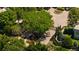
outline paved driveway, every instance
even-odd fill
[[[57,27],[61,25],[61,27],[66,26],[67,26],[68,15],[69,13],[70,12],[66,11],[61,12],[63,13],[57,14],[54,13],[55,9],[53,8],[51,8],[47,11],[52,15],[52,19],[54,22],[54,27]]]
[[[54,8],[50,8],[48,11],[52,16],[51,20],[55,21],[54,22],[54,27],[57,27],[61,25],[61,27],[66,26],[67,26],[68,15],[68,11],[63,11],[63,12],[59,14],[56,14],[54,13],[55,9]],[[55,33],[55,30],[50,29],[50,30],[47,31],[51,34],[50,35],[49,37],[46,37],[46,39],[42,41],[41,42],[41,43],[46,45],[47,44],[48,44],[50,40]]]

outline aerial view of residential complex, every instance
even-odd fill
[[[0,7],[0,51],[79,51],[79,8],[77,7]]]

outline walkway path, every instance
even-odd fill
[[[45,38],[42,42],[41,40],[41,43],[47,45],[50,40],[55,33],[55,31],[50,29],[50,30],[47,31],[50,33],[50,36]]]
[[[66,26],[67,26],[68,15],[68,11],[63,11],[62,13],[58,14],[56,14],[54,13],[55,9],[53,8],[51,8],[47,11],[51,14],[49,15],[52,15],[51,21],[52,19],[54,22],[54,27],[57,27],[61,25],[61,27]],[[52,37],[55,33],[55,30],[50,29],[50,30],[47,31],[51,34],[50,35],[49,37],[46,37],[46,39],[40,42],[43,44],[47,45]]]

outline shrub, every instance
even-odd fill
[[[69,50],[60,46],[55,46],[54,49],[54,51],[67,51]]]
[[[47,51],[48,50],[47,46],[43,45],[39,43],[35,44],[37,45],[31,45],[28,47],[24,49],[27,51]]]
[[[18,38],[9,37],[5,35],[1,35],[0,33],[0,50],[5,51],[21,51],[19,50],[23,51],[25,46],[24,42],[21,38],[21,40],[16,39]]]
[[[14,25],[10,27],[12,28],[11,29],[12,35],[21,35],[21,27],[18,25]]]
[[[5,25],[3,29],[3,33],[5,33],[7,35],[11,35],[11,26],[9,25]]]
[[[74,44],[73,45],[73,49],[78,50],[79,44],[79,40],[76,40],[74,39],[72,40]]]
[[[4,44],[4,48],[1,50],[6,51],[23,51],[25,47],[24,45],[24,41],[23,40],[19,40],[17,39],[11,38],[11,42],[10,40],[5,46]]]
[[[63,47],[68,48],[72,48],[73,44],[72,38],[68,35],[67,34],[62,43],[62,45]]]
[[[9,36],[13,35],[17,35],[15,36],[20,35],[21,35],[21,27],[19,25],[15,25],[9,26],[11,25],[6,25],[3,30],[3,32],[7,35],[11,35]]]

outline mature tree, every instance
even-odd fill
[[[7,11],[0,13],[0,32],[3,32],[3,28],[6,26],[10,26],[14,24],[16,19],[16,13],[11,10],[7,10]]]
[[[15,23],[16,17],[16,13],[15,12],[11,10],[8,10],[5,12],[0,13],[0,24],[11,25]]]
[[[71,8],[69,12],[69,18],[68,22],[69,20],[69,25],[74,26],[77,22],[79,19],[79,8]]]
[[[5,32],[10,34],[11,32],[11,34],[20,35],[18,34],[22,31],[19,30],[27,31],[34,34],[35,35],[37,35],[39,37],[46,31],[52,26],[50,25],[54,25],[52,23],[50,14],[44,10],[42,10],[38,11],[37,8],[30,8],[32,7],[28,8],[23,8],[25,7],[18,8],[20,7],[16,8],[15,7],[13,8],[8,8],[6,12],[0,13],[0,23],[1,27],[0,28],[2,29],[0,29],[2,33],[6,33]],[[16,23],[16,21],[19,21],[22,20],[22,23]]]
[[[22,26],[25,30],[30,32],[33,33],[37,33],[41,34],[42,32],[42,34],[46,31],[52,26],[50,25],[54,25],[52,23],[50,14],[44,11],[36,11],[38,12],[34,11],[30,11],[30,12],[25,13],[23,25],[22,23]]]
[[[19,8],[9,8],[11,9],[8,8],[6,12],[0,13],[0,26],[1,24],[0,28],[0,32],[9,34],[12,35],[10,34],[19,35],[20,33],[21,28],[20,24],[16,23],[16,20],[18,20],[22,19],[23,15],[23,9]]]

